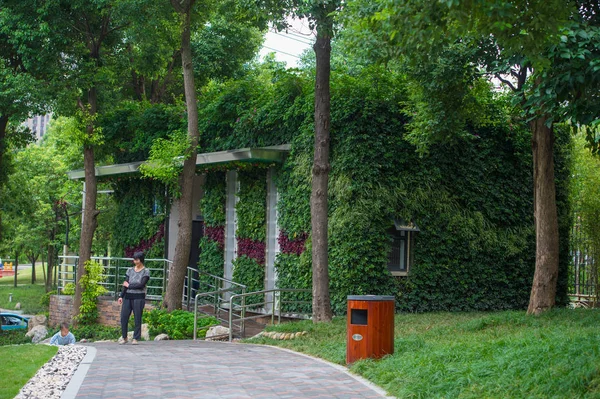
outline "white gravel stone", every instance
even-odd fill
[[[59,399],[69,383],[73,374],[84,357],[87,351],[86,346],[72,345],[60,346],[56,355],[45,364],[27,383],[20,391],[14,399]]]

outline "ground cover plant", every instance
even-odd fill
[[[193,338],[194,324],[194,313],[181,310],[176,310],[171,312],[161,309],[154,309],[143,313],[143,322],[148,324],[151,337],[161,334],[167,334],[170,339],[180,340]],[[208,327],[219,324],[216,318],[212,317],[204,317],[197,320],[198,331],[197,331],[198,337],[203,338],[206,334]]]
[[[55,355],[58,349],[56,346],[38,345],[33,345],[8,346],[4,346],[0,347],[0,359],[3,359],[2,376],[2,382],[0,385],[0,399],[10,399],[15,397],[19,391],[38,370]]]
[[[0,346],[14,345],[27,344],[31,343],[31,338],[26,336],[27,331],[25,328],[21,330],[12,330],[4,331],[0,332]]]
[[[395,353],[379,361],[361,360],[351,365],[350,370],[368,379],[398,398],[600,398],[600,334],[598,330],[600,310],[557,309],[538,317],[527,317],[525,312],[511,311],[487,313],[438,313],[397,315],[395,321]],[[320,357],[339,364],[345,364],[346,318],[340,317],[330,324],[317,324],[307,321],[268,327],[273,331],[309,331],[307,336],[287,341],[263,338],[251,341],[281,346]]]

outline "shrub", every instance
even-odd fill
[[[189,339],[193,338],[194,322],[194,313],[181,310],[176,310],[170,313],[165,310],[159,309],[155,309],[143,313],[143,322],[148,324],[151,335],[166,334],[172,339]],[[216,318],[211,317],[207,318],[202,318],[197,321],[199,330],[198,336],[203,337],[206,332],[208,326],[219,324]]]
[[[98,317],[97,302],[98,297],[107,291],[105,287],[99,284],[106,278],[102,274],[104,269],[102,265],[96,262],[86,260],[85,265],[86,274],[81,277],[79,283],[81,285],[82,291],[81,305],[79,311],[78,322],[82,324],[94,324]]]
[[[67,283],[63,288],[61,292],[61,294],[68,295],[74,295],[75,291],[75,284],[71,282],[69,283]]]
[[[0,346],[11,345],[17,345],[22,344],[31,343],[31,338],[25,336],[28,330],[13,330],[11,331],[4,331],[0,332]]]
[[[101,340],[110,340],[117,339],[121,336],[120,327],[114,327],[98,325],[80,325],[73,328],[71,331],[78,341],[79,340],[84,339],[96,341]]]

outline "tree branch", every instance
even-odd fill
[[[508,87],[515,92],[519,90],[508,80],[503,78],[500,74],[497,73],[493,75],[504,84],[508,86],[510,86]]]

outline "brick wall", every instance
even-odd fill
[[[120,326],[120,313],[121,307],[115,299],[111,297],[112,298],[98,298],[98,310],[99,316],[97,322],[102,325],[118,327]]]
[[[73,296],[67,295],[50,295],[49,316],[48,323],[50,327],[57,327],[60,323],[65,322],[71,324],[72,318]]]
[[[57,327],[60,323],[65,322],[72,324],[72,319],[71,317],[73,305],[73,296],[69,295],[53,295],[50,297],[49,318],[49,327]],[[99,316],[97,320],[98,324],[117,327],[120,326],[120,313],[121,305],[111,297],[100,297],[98,300],[98,310]],[[151,310],[154,306],[147,302],[145,308],[147,310]]]

